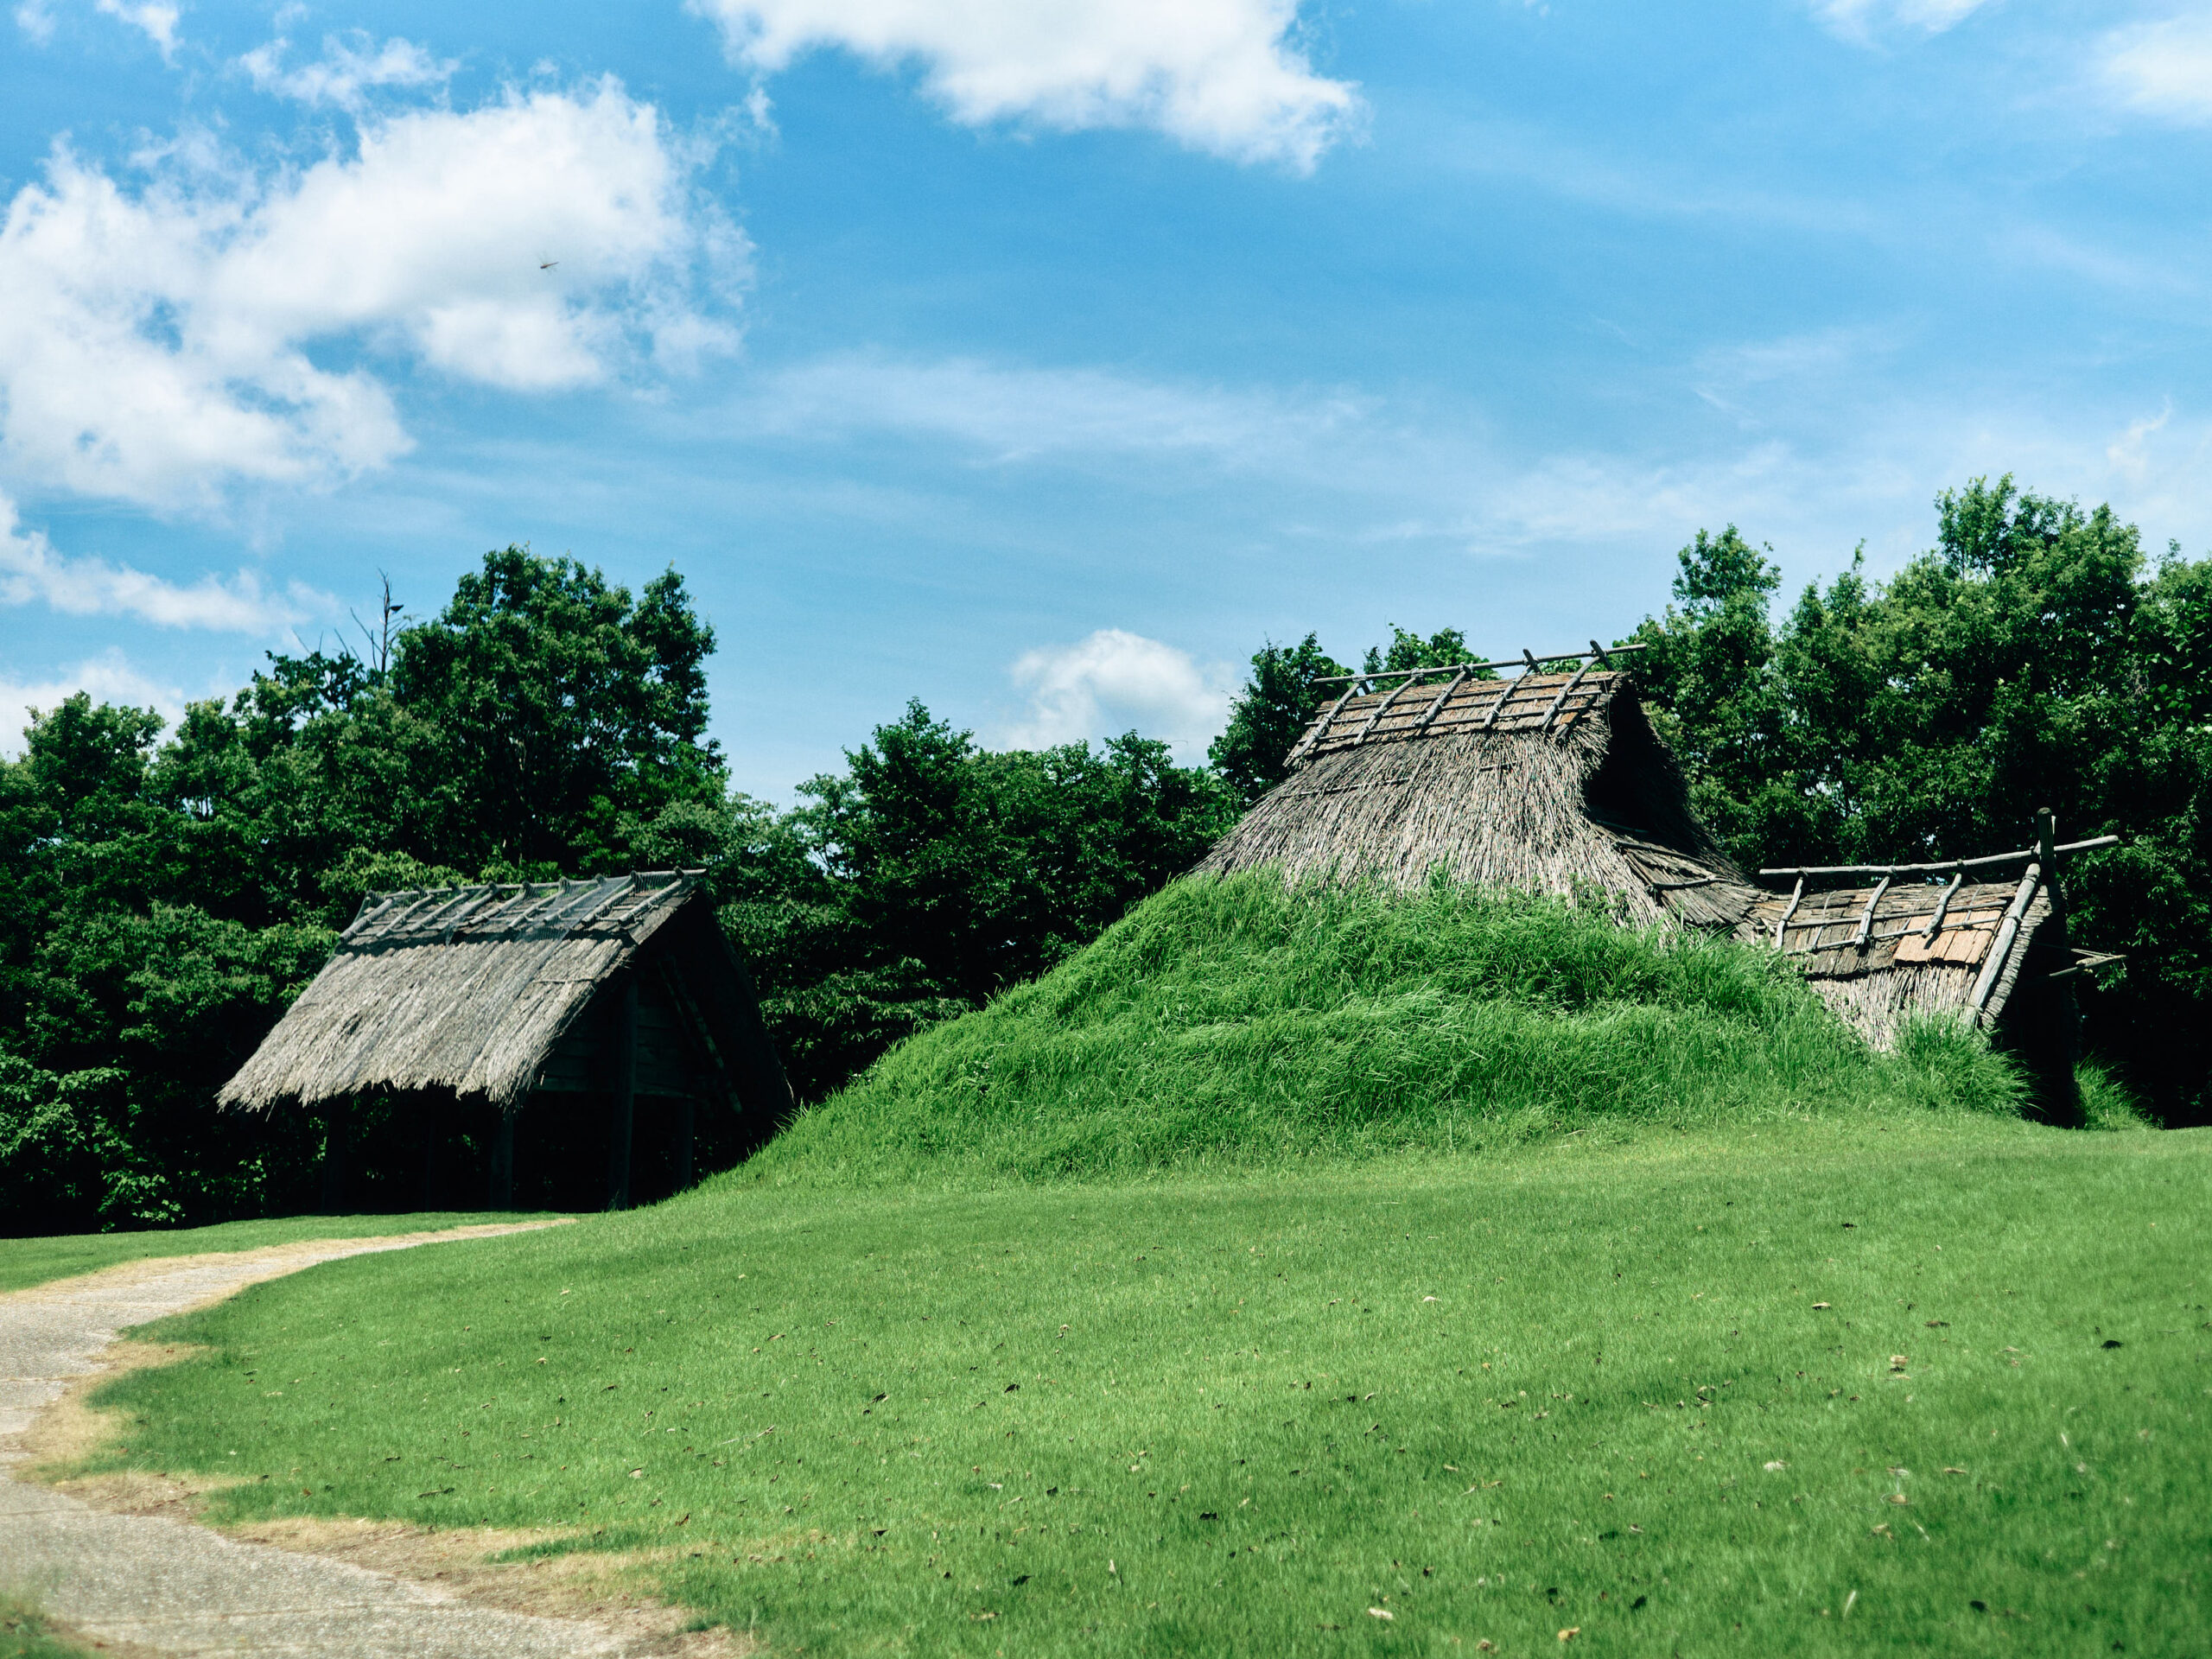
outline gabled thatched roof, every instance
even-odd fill
[[[1416,887],[1439,870],[1455,880],[1567,894],[1593,887],[1618,896],[1632,920],[1733,928],[1758,895],[1691,813],[1681,772],[1645,716],[1627,671],[1592,662],[1571,674],[1531,671],[1502,682],[1450,668],[1384,677],[1372,691],[1353,685],[1318,713],[1290,756],[1291,772],[1195,868],[1217,874],[1272,863],[1289,880],[1375,880],[1402,887]]]
[[[715,998],[724,1023],[751,1012],[751,986],[714,922],[696,873],[662,872],[590,880],[370,894],[341,938],[336,954],[218,1097],[223,1106],[266,1109],[285,1099],[311,1103],[367,1091],[445,1089],[512,1108],[530,1090],[558,1039],[608,978],[630,964],[656,936],[697,908],[706,925],[684,927],[719,976],[735,982]],[[741,1051],[749,1033],[724,1046]]]
[[[1740,932],[1772,946],[1803,969],[1818,994],[1870,1040],[1886,1046],[1911,1016],[1943,1014],[1994,1028],[2003,1021],[2031,960],[2041,957],[2044,974],[2069,966],[2074,957],[2055,906],[2056,870],[2045,868],[2040,849],[2026,849],[1949,863],[1767,870],[1766,879],[1789,881],[1789,890],[1764,894],[1752,906]],[[2049,858],[2113,844],[2113,837],[2051,847]]]

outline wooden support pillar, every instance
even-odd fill
[[[2085,1121],[2076,1073],[2081,1054],[2080,1016],[2073,976],[2045,976],[2045,990],[2052,995],[2048,1013],[2055,1028],[2048,1036],[2050,1049],[2040,1105],[2045,1120],[2062,1127],[2078,1127]],[[2047,806],[2038,811],[2038,859],[2045,871],[2050,911],[2043,941],[2044,963],[2071,965],[2070,931],[2063,906],[2063,891],[2058,881],[2058,856],[2054,813]]]
[[[350,1180],[350,1135],[354,1102],[348,1096],[334,1101],[326,1107],[326,1136],[321,1162],[320,1204],[321,1213],[330,1215],[344,1214]]]
[[[492,1147],[489,1202],[493,1210],[513,1209],[515,1135],[517,1111],[500,1110]]]
[[[613,1211],[630,1207],[636,1074],[639,996],[635,974],[626,974],[617,994],[613,1054],[613,1102],[611,1127],[607,1208]]]
[[[426,1090],[421,1097],[423,1161],[419,1207],[426,1211],[440,1209],[443,1198],[443,1131],[449,1127],[441,1122],[436,1096]]]
[[[694,1095],[687,1093],[681,1098],[678,1112],[676,1183],[675,1190],[679,1192],[687,1190],[692,1183],[695,1157],[696,1103]]]

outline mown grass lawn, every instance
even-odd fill
[[[760,1630],[776,1651],[941,1654],[1452,1653],[2191,1653],[2212,1643],[2211,1135],[2072,1134],[1956,1117],[1794,1125],[1218,1177],[892,1193],[720,1185],[657,1209],[529,1235],[330,1264],[155,1329],[209,1351],[110,1387],[129,1445],[109,1462],[236,1474],[217,1515],[345,1514],[558,1529],[569,1548],[664,1551],[646,1571],[705,1618]]]
[[[524,1218],[508,1212],[420,1212],[409,1214],[296,1217],[241,1221],[199,1228],[0,1239],[0,1292],[18,1289],[139,1260],[247,1250],[328,1238],[375,1237]]]
[[[0,1659],[89,1659],[91,1649],[58,1636],[33,1604],[0,1592]]]

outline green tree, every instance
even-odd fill
[[[796,1085],[806,1095],[831,1088],[899,1037],[1039,972],[1111,924],[1129,905],[1192,865],[1233,818],[1236,803],[1212,774],[1175,766],[1164,745],[1128,733],[1095,749],[1081,742],[1039,751],[990,752],[916,702],[848,757],[848,769],[803,785],[804,804],[780,824],[743,819],[747,849],[715,874],[729,899],[724,918],[753,960]]]
[[[436,620],[404,630],[396,639],[390,679],[392,701],[430,729],[442,775],[457,780],[441,859],[447,863],[499,865],[520,875],[620,868],[639,825],[674,803],[719,801],[725,768],[709,738],[704,667],[715,640],[672,569],[646,586],[638,599],[576,562],[507,549],[462,579],[453,600]]]
[[[1476,656],[1460,630],[1446,627],[1427,638],[1392,624],[1392,639],[1388,646],[1370,646],[1363,655],[1361,671],[1367,675],[1387,674],[1422,668],[1455,667],[1470,663]],[[1496,677],[1488,670],[1477,677]]]
[[[1350,672],[1320,650],[1316,635],[1309,632],[1296,646],[1286,647],[1267,643],[1251,659],[1252,674],[1233,702],[1228,726],[1210,747],[1209,760],[1242,803],[1249,805],[1286,776],[1285,760],[1324,698],[1315,681]],[[1325,688],[1332,696],[1343,688]]]
[[[1938,498],[1936,544],[1885,583],[1868,581],[1859,560],[1825,587],[1810,585],[1777,626],[1767,608],[1778,583],[1770,563],[1731,529],[1682,550],[1673,607],[1640,628],[1638,675],[1689,770],[1698,808],[1747,867],[1857,861],[1919,861],[2024,845],[2037,809],[2052,807],[2068,839],[2121,834],[2126,848],[2079,857],[2065,873],[2079,938],[2127,951],[2126,963],[2082,989],[2089,1043],[2126,1072],[2170,1122],[2196,1121],[2212,1108],[2212,561],[2184,562],[2176,550],[2147,571],[2136,531],[2111,512],[2018,491],[2010,477],[1976,480]]]

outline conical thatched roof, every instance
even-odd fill
[[[1353,686],[1317,715],[1292,753],[1290,776],[1262,799],[1196,868],[1217,874],[1270,863],[1289,880],[1376,880],[1409,888],[1440,870],[1453,880],[1568,895],[1592,887],[1617,896],[1632,920],[1734,928],[1759,894],[1694,817],[1679,767],[1651,728],[1625,670],[1591,662],[1574,673],[1528,671],[1509,680],[1476,677],[1476,670],[1446,669],[1380,677],[1372,690]]]
[[[748,978],[721,934],[696,873],[661,872],[585,880],[460,887],[368,895],[329,963],[218,1097],[223,1106],[265,1109],[287,1099],[308,1104],[372,1090],[446,1089],[511,1109],[531,1090],[558,1040],[604,984],[658,940],[682,940],[704,1039],[731,1078],[772,1106],[790,1097],[760,1024]]]

